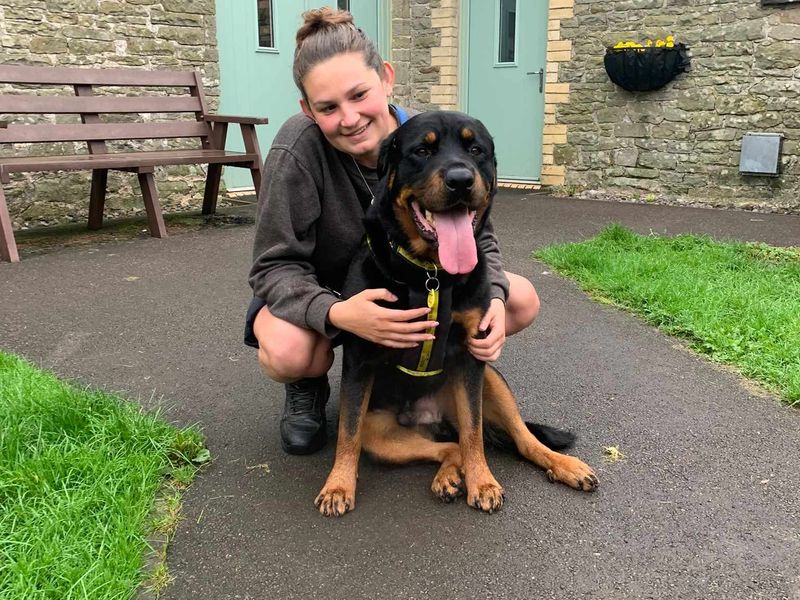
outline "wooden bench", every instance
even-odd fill
[[[215,211],[223,165],[250,169],[256,190],[260,187],[262,165],[255,125],[268,123],[267,118],[252,118],[209,114],[200,74],[192,71],[151,71],[135,69],[95,69],[0,65],[0,84],[14,84],[14,93],[0,93],[0,144],[78,142],[87,143],[86,153],[43,156],[0,156],[0,258],[15,263],[19,258],[2,185],[9,184],[11,173],[71,170],[92,170],[92,179],[89,205],[88,228],[95,229],[102,227],[108,170],[137,172],[147,213],[150,233],[155,237],[165,237],[166,231],[153,176],[155,167],[169,165],[208,164],[202,212],[209,215]],[[199,147],[182,149],[111,152],[107,147],[107,141],[198,138]],[[78,115],[81,121],[73,124],[39,123],[30,124],[8,122],[1,117],[8,114],[43,115]],[[227,128],[232,123],[240,125],[245,148],[244,152],[225,151]],[[67,86],[68,95],[52,95],[57,86]],[[156,114],[170,114],[171,118],[156,120]]]

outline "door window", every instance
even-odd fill
[[[275,48],[273,11],[272,0],[257,0],[258,24],[258,44],[260,48]]]
[[[349,0],[337,0],[337,5],[338,9],[343,10],[349,11],[350,9],[350,4]]]
[[[499,0],[499,25],[498,29],[499,41],[498,46],[499,50],[498,63],[515,63],[516,33],[516,0]]]

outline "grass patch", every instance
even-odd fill
[[[170,495],[186,485],[197,470],[192,461],[209,460],[199,432],[194,428],[177,429],[137,405],[110,394],[68,385],[14,355],[0,353],[0,599],[129,598],[148,574],[156,587],[169,580],[163,562],[152,575],[144,572],[144,557],[149,548],[146,539],[153,527],[151,512],[156,494],[166,482]],[[177,502],[172,495],[164,528],[177,523]]]
[[[777,248],[758,243],[719,242],[703,236],[683,235],[672,238],[638,235],[618,225],[611,225],[593,239],[581,243],[549,246],[535,253],[535,257],[547,263],[560,273],[578,280],[585,290],[597,298],[630,309],[668,333],[687,339],[694,350],[709,356],[712,360],[737,367],[741,373],[764,384],[792,404],[800,403],[800,248]]]

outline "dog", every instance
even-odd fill
[[[418,114],[394,131],[381,147],[379,160],[380,188],[365,217],[366,241],[350,265],[343,290],[344,299],[370,288],[387,288],[398,298],[391,308],[414,308],[427,305],[433,310],[425,320],[438,320],[435,342],[424,342],[412,351],[389,348],[345,333],[336,462],[314,504],[324,516],[340,516],[354,509],[358,465],[361,449],[382,461],[398,464],[415,461],[434,461],[441,464],[431,487],[434,494],[447,503],[466,492],[467,504],[490,514],[502,508],[505,493],[490,471],[484,453],[484,437],[502,447],[514,448],[524,457],[545,470],[549,479],[585,491],[594,491],[599,481],[590,467],[577,458],[556,452],[573,444],[574,434],[546,426],[526,423],[520,415],[514,395],[499,371],[469,354],[466,339],[479,335],[478,325],[492,300],[486,259],[476,240],[486,223],[497,187],[494,141],[482,123],[460,112],[438,111]],[[436,435],[441,423],[457,433],[457,440],[443,441]]]

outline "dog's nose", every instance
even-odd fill
[[[445,184],[449,191],[457,192],[455,191],[463,192],[471,189],[474,183],[474,177],[472,172],[470,169],[463,167],[455,167],[447,170],[445,174]]]

